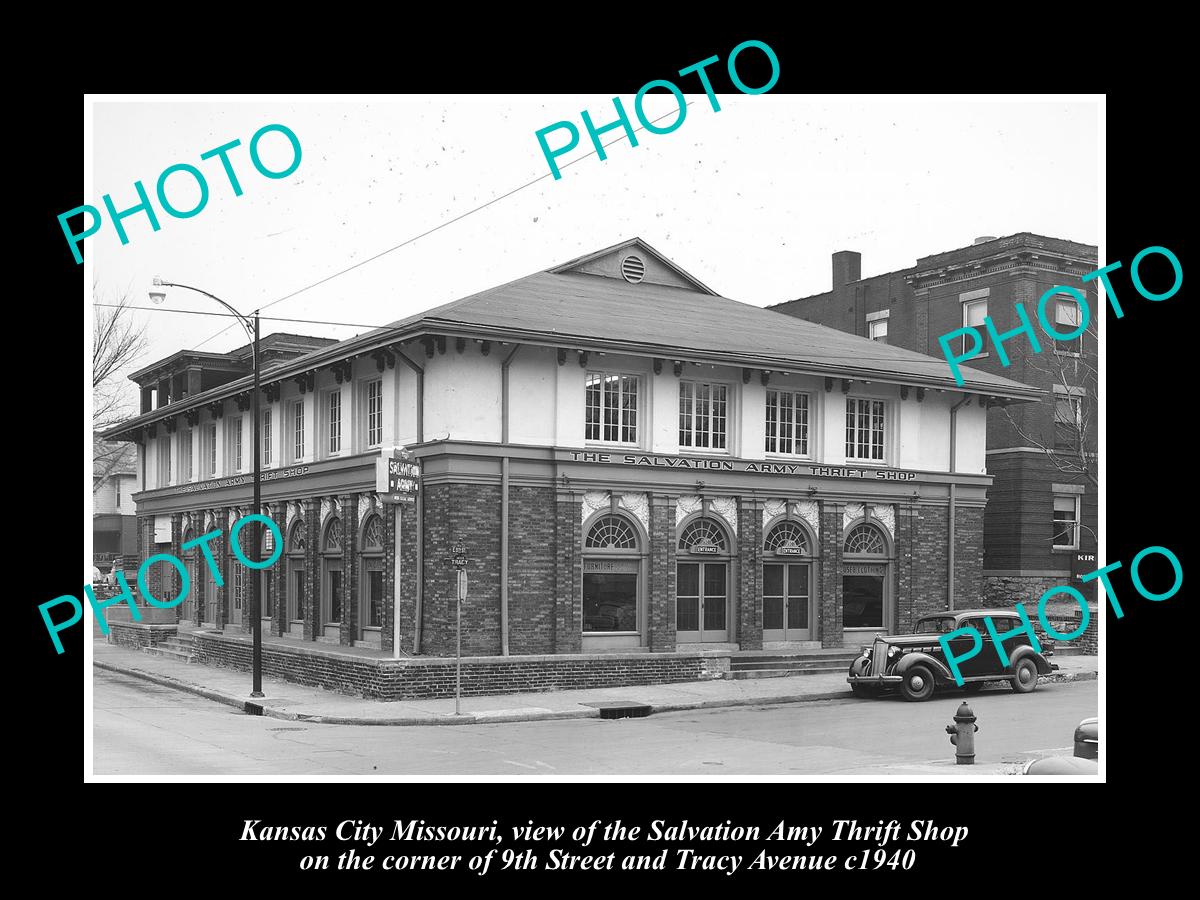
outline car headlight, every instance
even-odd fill
[[[867,659],[870,659],[872,654],[872,648],[862,648],[862,656]]]
[[[888,657],[891,658],[898,655],[902,652],[899,647],[892,646],[894,647],[889,648]]]

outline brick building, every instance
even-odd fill
[[[637,239],[280,362],[263,375],[263,502],[286,542],[279,562],[263,573],[265,631],[271,635],[266,670],[379,696],[411,695],[413,679],[433,671],[424,657],[450,657],[455,646],[455,572],[444,562],[453,544],[465,545],[470,589],[463,607],[463,654],[476,658],[479,683],[508,688],[699,678],[724,652],[857,647],[865,634],[906,629],[918,615],[981,594],[985,474],[985,405],[1035,400],[1039,392],[995,374],[967,369],[965,386],[957,388],[943,362],[720,297]],[[249,378],[244,374],[154,406],[151,395],[172,381],[151,366],[143,413],[108,434],[138,444],[146,481],[137,498],[141,553],[180,552],[183,543],[248,513]],[[221,540],[214,546],[225,576],[218,587],[195,552],[187,559],[197,587],[182,614],[201,630],[207,658],[244,665],[248,575]],[[418,505],[384,505],[377,490],[378,463],[396,447],[408,448],[422,468]],[[151,588],[173,597],[168,571],[152,569]]]
[[[1042,351],[1036,354],[1023,334],[1004,344],[1011,363],[1004,367],[988,341],[984,354],[971,360],[974,368],[1020,381],[1046,392],[1039,403],[989,408],[987,420],[987,470],[993,477],[984,518],[984,606],[1038,598],[1047,588],[1070,581],[1076,555],[1092,556],[1078,571],[1092,571],[1097,549],[1097,489],[1084,470],[1096,474],[1097,349],[1094,314],[1091,327],[1075,341],[1056,342],[1038,330]],[[1021,232],[1002,238],[979,238],[970,246],[921,258],[908,269],[862,278],[860,254],[845,251],[832,254],[833,285],[830,291],[770,307],[775,310],[885,343],[944,358],[938,337],[966,325],[980,326],[987,315],[1001,334],[1019,326],[1014,304],[1020,302],[1036,325],[1036,309],[1043,294],[1062,284],[1084,291],[1093,315],[1099,307],[1095,283],[1082,284],[1079,277],[1098,268],[1097,246]],[[1064,292],[1047,303],[1047,317],[1061,333],[1069,333],[1080,320],[1077,302]],[[1094,596],[1094,586],[1076,584],[1086,594]]]

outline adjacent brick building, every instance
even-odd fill
[[[993,477],[983,522],[984,595],[967,600],[974,605],[990,606],[1037,599],[1049,587],[1071,581],[1076,555],[1086,557],[1075,565],[1079,572],[1094,570],[1097,547],[1097,488],[1089,474],[1096,476],[1097,349],[1094,315],[1091,327],[1076,341],[1056,342],[1037,330],[1042,351],[1036,354],[1024,334],[1005,343],[1011,364],[1005,367],[988,341],[983,355],[970,360],[971,367],[1020,381],[1046,392],[1040,403],[989,408],[987,423],[987,470]],[[1001,334],[1019,326],[1014,304],[1020,302],[1037,328],[1036,310],[1043,294],[1063,284],[1084,292],[1092,314],[1099,308],[1095,283],[1082,284],[1080,278],[1098,267],[1097,246],[1027,233],[998,238],[979,238],[973,245],[921,258],[911,268],[862,278],[860,254],[846,251],[833,254],[833,283],[831,291],[777,305],[771,309],[851,333],[945,359],[938,337],[967,325],[981,326],[987,315]],[[1047,318],[1061,334],[1071,332],[1080,312],[1073,296],[1062,292],[1047,301]],[[1095,586],[1075,584],[1091,597]]]
[[[984,405],[1037,399],[1038,391],[992,373],[970,370],[959,388],[942,362],[723,298],[637,239],[357,336],[282,360],[263,375],[263,396],[252,399],[245,374],[153,406],[108,435],[138,443],[148,479],[137,499],[142,554],[181,552],[184,543],[249,513],[247,410],[258,400],[264,421],[262,501],[284,536],[281,559],[264,573],[264,626],[273,636],[270,667],[298,680],[345,688],[348,679],[372,697],[443,688],[444,670],[386,667],[387,657],[451,657],[455,648],[456,575],[446,559],[456,543],[464,546],[470,587],[463,608],[463,654],[478,659],[476,688],[712,677],[704,652],[856,646],[874,632],[905,630],[918,615],[981,593],[980,543],[986,490]],[[196,637],[202,658],[236,665],[245,659],[249,576],[223,539],[213,544],[224,576],[219,586],[195,551],[188,558],[196,587],[181,615],[207,633]],[[422,465],[417,504],[387,505],[378,480],[380,460],[404,446]],[[171,572],[154,569],[150,586],[172,597]],[[169,370],[152,367],[150,388],[181,383]]]

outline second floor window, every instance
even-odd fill
[[[161,442],[159,446],[160,464],[160,473],[162,477],[162,485],[170,484],[172,480],[171,455],[171,446],[169,437]]]
[[[383,430],[383,405],[382,380],[375,380],[367,383],[367,425],[366,442],[368,447],[375,447],[381,445]]]
[[[586,378],[585,440],[590,441],[633,444],[637,442],[637,427],[639,380],[637,375],[588,372]]]
[[[884,318],[868,322],[868,335],[871,340],[884,343],[887,343],[888,327],[888,320]]]
[[[243,465],[242,461],[243,443],[243,421],[241,417],[237,417],[230,420],[231,436],[230,442],[231,446],[231,453],[234,472],[241,472]]]
[[[193,475],[193,463],[192,459],[193,445],[193,434],[192,429],[188,428],[183,431],[182,435],[180,451],[181,461],[180,469],[182,474],[182,481],[186,482],[191,480]]]
[[[271,465],[272,410],[267,409],[262,411],[261,425],[262,459],[262,465]]]
[[[1081,446],[1083,437],[1082,398],[1078,396],[1055,395],[1054,449],[1065,450],[1077,449]]]
[[[727,385],[681,381],[679,395],[679,447],[692,447],[710,449],[726,449],[727,419]]]
[[[809,394],[787,391],[769,390],[766,393],[765,452],[798,455],[808,455],[809,425]]]
[[[304,420],[304,400],[296,400],[293,404],[294,446],[294,458],[298,460],[303,458],[305,454]]]
[[[333,391],[328,396],[328,453],[333,454],[339,453],[341,449],[341,391]]]
[[[846,459],[882,461],[884,457],[884,402],[880,400],[847,398],[846,417]]]
[[[217,427],[215,423],[208,425],[206,430],[207,458],[207,467],[208,477],[215,477],[217,474]]]

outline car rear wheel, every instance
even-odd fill
[[[914,702],[928,700],[934,692],[934,681],[932,673],[925,666],[914,666],[904,673],[903,680],[900,685],[901,693],[906,700]]]
[[[1011,683],[1012,689],[1018,693],[1028,693],[1033,691],[1037,688],[1038,673],[1036,664],[1033,660],[1026,658],[1019,661],[1016,665]]]

